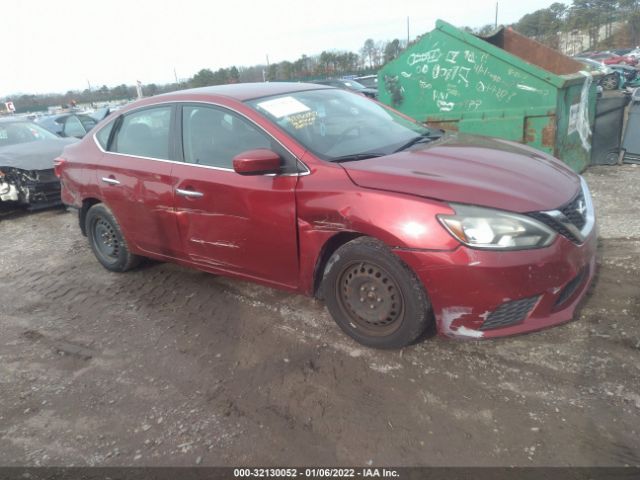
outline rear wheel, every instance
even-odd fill
[[[423,334],[431,322],[430,305],[421,283],[412,271],[381,242],[368,237],[361,237],[340,247],[328,261],[323,280],[323,291],[327,306],[337,324],[349,335],[362,344],[377,348],[399,348],[411,344]]]
[[[131,253],[128,245],[123,235],[118,223],[110,209],[105,205],[100,203],[92,206],[87,212],[85,223],[87,235],[93,252],[97,259],[106,269],[116,272],[124,272],[133,268],[140,263],[141,257]]]

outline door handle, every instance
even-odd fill
[[[196,198],[203,197],[204,193],[192,190],[188,190],[177,188],[176,190],[176,194],[185,197]]]
[[[120,183],[121,182],[115,179],[116,178],[106,177],[102,177],[101,181],[102,180],[105,183],[112,185],[119,185]]]

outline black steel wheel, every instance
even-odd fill
[[[377,348],[400,348],[410,344],[417,340],[433,322],[430,304],[423,286],[413,271],[382,243],[369,237],[360,237],[338,248],[327,262],[322,283],[323,294],[327,307],[337,324],[349,335],[362,344]]]
[[[117,262],[120,250],[120,239],[116,233],[114,226],[104,218],[100,216],[98,216],[93,224],[92,233],[93,231],[92,239],[96,248],[103,259],[111,263]]]
[[[101,264],[110,271],[119,272],[124,272],[136,266],[139,262],[141,258],[131,253],[128,245],[122,233],[118,223],[110,209],[105,204],[96,204],[89,209],[86,216],[85,225],[88,238],[93,252],[96,257]]]
[[[398,329],[402,321],[404,310],[404,301],[402,294],[393,277],[376,263],[368,261],[369,262],[354,262],[345,266],[339,274],[339,280],[335,283],[336,293],[343,314],[361,331],[370,336],[386,336]]]

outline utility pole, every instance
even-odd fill
[[[263,71],[263,81],[266,82],[268,78],[269,74],[269,66],[270,68],[269,57],[267,53],[266,56],[266,63],[267,67],[266,72],[266,74],[264,69]]]
[[[495,15],[495,29],[499,28],[498,27],[498,2],[496,2]]]
[[[408,47],[410,40],[410,23],[409,16],[407,16],[407,47]]]
[[[178,79],[176,69],[174,66],[174,73],[175,83],[178,84]]]
[[[91,105],[93,105],[92,97],[91,92],[92,87],[91,86],[89,79],[87,79],[88,89],[89,92],[88,99]]]

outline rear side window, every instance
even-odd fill
[[[124,154],[168,160],[170,159],[169,150],[170,128],[172,106],[167,106],[150,108],[128,114],[124,116],[122,123],[116,134],[109,149],[111,151]]]

